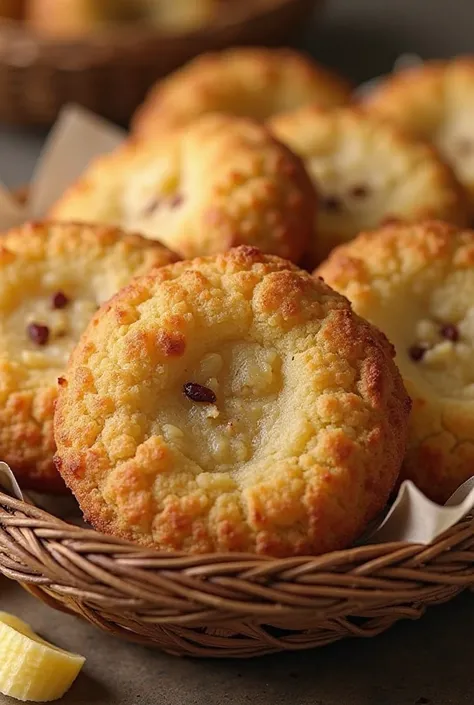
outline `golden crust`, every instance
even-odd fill
[[[55,418],[58,470],[77,497],[87,519],[100,530],[165,550],[208,551],[247,551],[278,556],[325,552],[348,545],[383,507],[395,483],[404,452],[409,402],[393,360],[393,349],[381,333],[352,312],[348,301],[288,262],[245,246],[221,255],[175,264],[135,281],[114,297],[93,320],[72,356],[59,397]],[[215,395],[215,403],[198,403],[183,394],[184,384],[199,384]]]
[[[300,160],[283,145],[276,141],[265,128],[247,119],[208,114],[189,127],[163,138],[150,141],[130,141],[113,153],[99,159],[52,209],[51,216],[59,220],[81,219],[118,225],[136,230],[151,238],[158,238],[184,257],[218,253],[240,244],[248,244],[295,261],[299,259],[309,239],[315,214],[316,198],[312,184]]]
[[[133,130],[138,134],[152,136],[187,124],[205,113],[220,112],[250,117],[259,120],[266,120],[272,115],[312,103],[325,107],[331,107],[347,103],[351,95],[351,86],[340,76],[316,64],[303,54],[287,49],[233,48],[221,52],[204,54],[195,59],[152,88],[144,103],[138,110],[132,123]]]
[[[474,368],[473,364],[474,338],[474,232],[439,222],[427,222],[413,225],[390,225],[376,232],[362,234],[350,243],[335,250],[330,257],[316,272],[331,286],[349,298],[356,312],[381,328],[395,345],[398,365],[413,403],[409,441],[402,477],[411,479],[432,499],[443,502],[474,472]]]
[[[320,195],[320,200],[315,231],[309,253],[310,264],[316,265],[336,246],[355,237],[361,230],[377,227],[387,220],[415,221],[421,219],[438,218],[462,225],[468,224],[469,212],[466,195],[449,168],[440,159],[431,147],[412,139],[390,124],[357,108],[351,107],[325,111],[311,106],[273,119],[269,124],[275,135],[302,157]]]
[[[0,459],[10,464],[23,487],[47,491],[64,491],[65,487],[53,464],[55,448],[53,436],[53,416],[58,378],[64,370],[69,353],[100,303],[112,295],[132,277],[176,260],[176,256],[160,245],[110,227],[95,227],[71,224],[31,223],[10,231],[0,237]],[[47,330],[29,327],[45,325]]]
[[[433,142],[443,156],[452,166],[458,178],[468,191],[471,203],[471,211],[474,211],[474,127],[472,117],[474,110],[474,57],[461,57],[448,61],[430,61],[420,66],[398,72],[381,82],[367,98],[366,105],[370,111],[397,124],[409,134]]]

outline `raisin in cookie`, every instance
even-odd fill
[[[409,446],[403,472],[403,477],[412,479],[432,499],[443,502],[474,472],[474,232],[460,230],[439,221],[412,225],[392,225],[373,233],[364,233],[347,245],[336,250],[317,272],[331,286],[348,297],[358,313],[380,327],[395,345],[397,352],[397,362],[414,403],[411,419]]]
[[[299,259],[309,240],[315,215],[316,198],[313,186],[300,160],[284,146],[275,140],[265,128],[249,120],[230,116],[208,115],[181,131],[154,141],[130,141],[111,154],[100,158],[52,209],[51,216],[58,220],[85,219],[134,229],[153,239],[158,238],[184,257],[218,253],[240,244],[248,244],[295,261]]]
[[[144,135],[159,135],[164,131],[185,125],[205,113],[218,112],[250,117],[259,120],[265,120],[273,115],[312,103],[327,107],[344,104],[350,100],[351,89],[348,83],[339,76],[314,63],[304,55],[288,49],[234,48],[223,51],[202,55],[157,84],[151,91],[145,102],[137,112],[132,123],[133,132]]]
[[[412,221],[424,218],[441,218],[464,226],[468,219],[467,198],[449,168],[443,164],[431,148],[401,134],[398,129],[357,109],[345,108],[325,111],[310,107],[274,119],[270,124],[275,134],[303,158],[320,196],[319,208],[314,238],[309,254],[310,263],[317,264],[337,245],[354,237],[362,230],[375,227],[388,220],[395,219]]]
[[[404,452],[409,402],[393,358],[393,348],[379,331],[353,313],[347,300],[288,262],[242,246],[227,253],[172,265],[135,281],[111,300],[94,319],[72,356],[62,384],[55,419],[58,469],[76,496],[88,520],[100,530],[165,550],[207,551],[247,551],[273,555],[319,553],[348,545],[383,507],[395,483]]]
[[[129,281],[133,275],[145,273],[155,266],[160,266],[175,261],[176,257],[162,246],[133,235],[126,235],[112,228],[51,224],[27,224],[0,236],[0,459],[10,464],[22,486],[45,491],[60,491],[65,487],[54,468],[53,409],[57,393],[57,380],[64,370],[69,354],[99,305]]]
[[[367,107],[373,112],[392,121],[413,136],[432,142],[453,168],[460,182],[464,185],[470,197],[472,215],[474,211],[474,59],[465,57],[447,61],[434,61],[398,72],[381,83],[367,98]]]

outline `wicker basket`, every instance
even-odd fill
[[[146,551],[132,544],[66,523],[29,504],[0,493],[0,573],[19,582],[33,594],[54,608],[79,615],[104,630],[130,641],[160,648],[172,654],[206,657],[248,657],[285,650],[294,650],[323,645],[350,636],[376,636],[402,618],[419,619],[427,606],[446,601],[474,584],[474,517],[466,518],[428,546],[401,543],[365,546],[314,557],[275,559],[239,554],[221,554],[194,556]]]
[[[145,29],[132,28],[111,30],[77,41],[61,41],[42,38],[29,31],[19,22],[0,20],[0,121],[21,125],[38,124],[49,125],[54,121],[63,105],[72,102],[78,103],[94,112],[124,125],[134,110],[142,101],[151,84],[199,53],[238,44],[278,45],[287,41],[323,0],[237,0],[227,4],[227,10],[212,24],[192,33],[177,36],[165,35]]]

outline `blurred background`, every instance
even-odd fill
[[[200,52],[237,44],[285,44],[304,49],[318,60],[358,83],[390,70],[400,54],[413,53],[425,58],[444,57],[473,51],[474,2],[470,0],[306,0],[0,0],[0,179],[12,188],[28,181],[47,132],[62,104],[75,101],[124,125],[152,82]]]

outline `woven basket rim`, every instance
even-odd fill
[[[58,517],[38,507],[33,503],[17,499],[0,490],[0,508],[8,511],[19,512],[36,520],[48,524],[67,534],[67,540],[93,541],[127,549],[127,553],[137,553],[140,557],[149,556],[159,559],[174,559],[178,561],[191,559],[195,561],[209,562],[248,561],[267,563],[271,562],[282,567],[289,562],[313,563],[332,562],[344,562],[351,563],[368,554],[376,555],[400,551],[409,547],[421,551],[444,541],[449,536],[464,532],[469,526],[474,537],[474,516],[469,514],[428,544],[401,541],[358,545],[317,555],[303,555],[281,558],[246,552],[227,552],[191,553],[183,551],[163,551],[150,547],[145,547],[133,542],[100,532],[92,527],[85,528]],[[0,513],[0,527],[3,522]]]
[[[3,42],[7,41],[13,43],[26,41],[42,49],[50,48],[76,51],[81,48],[93,48],[116,47],[137,42],[172,43],[193,40],[205,39],[229,29],[233,30],[250,22],[258,22],[292,5],[315,6],[324,2],[324,0],[272,0],[270,4],[267,0],[236,0],[233,4],[231,12],[218,14],[212,21],[196,29],[178,33],[165,32],[157,28],[152,28],[138,22],[122,26],[106,25],[84,37],[70,38],[52,37],[41,35],[27,26],[20,20],[0,18],[0,35]]]
[[[449,600],[464,590],[474,587],[474,516],[467,517],[428,545],[401,543],[360,546],[317,556],[274,558],[249,554],[199,554],[163,553],[70,524],[34,506],[0,493],[0,573],[22,585],[36,597],[57,610],[78,615],[97,627],[124,640],[160,648],[175,655],[246,658],[273,652],[321,646],[346,637],[374,637],[402,618],[418,619],[427,607]]]

